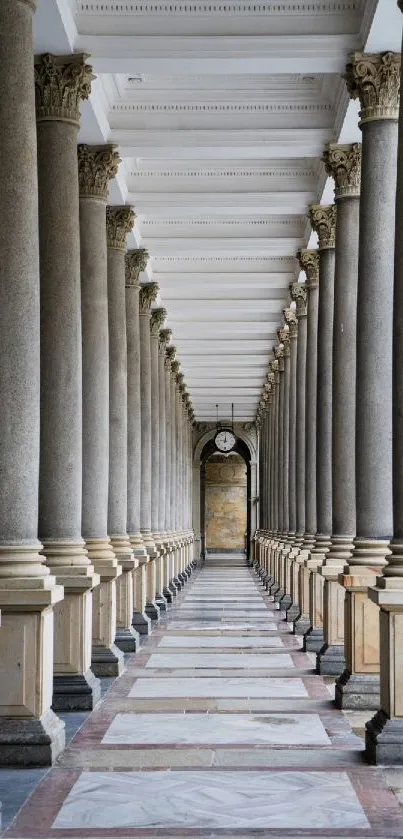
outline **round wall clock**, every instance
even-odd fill
[[[231,451],[234,447],[236,442],[236,438],[232,430],[228,429],[222,429],[217,432],[214,440],[216,448],[220,451],[225,453]]]

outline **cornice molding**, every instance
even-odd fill
[[[316,13],[326,16],[331,16],[362,11],[359,0],[335,0],[325,5],[322,0],[311,0],[311,2],[295,2],[295,0],[283,0],[275,3],[267,2],[266,3],[242,2],[231,0],[226,1],[220,0],[212,5],[208,0],[202,0],[196,3],[192,2],[155,2],[148,0],[141,2],[105,2],[105,0],[92,0],[88,2],[81,0],[77,3],[77,14],[91,16],[118,14],[122,16],[133,15],[168,15],[179,14],[187,17],[205,15],[211,16],[250,15],[275,17],[293,14],[300,16],[311,16]]]
[[[127,102],[115,103],[110,108],[110,113],[145,113],[149,114],[160,113],[168,114],[185,113],[218,113],[222,114],[241,113],[303,113],[332,112],[334,107],[329,103],[286,103],[282,102],[250,104],[234,103],[225,103],[211,101],[207,103],[160,103],[148,104]]]

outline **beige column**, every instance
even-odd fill
[[[139,307],[140,275],[145,270],[148,260],[148,252],[144,249],[135,249],[128,252],[126,256],[126,326],[128,375],[127,379],[128,391],[128,449],[127,460],[128,498],[127,529],[137,565],[133,572],[133,596],[134,604],[132,624],[141,636],[150,632],[151,621],[145,612],[147,593],[147,564],[149,559],[140,531],[141,465],[141,406],[140,383],[140,340]]]
[[[140,384],[141,406],[141,478],[140,521],[141,533],[149,559],[147,566],[147,593],[146,614],[153,620],[157,621],[160,616],[159,609],[155,602],[156,588],[156,562],[158,555],[151,527],[152,507],[152,392],[151,381],[152,377],[150,335],[151,305],[156,299],[159,291],[157,283],[143,283],[140,287]]]
[[[35,60],[38,159],[41,326],[41,421],[39,499],[39,536],[43,544],[46,563],[59,584],[64,585],[65,597],[55,608],[54,675],[52,706],[54,710],[91,710],[100,697],[100,683],[90,669],[92,638],[91,630],[92,588],[100,582],[88,558],[81,532],[82,494],[82,350],[80,284],[80,244],[77,145],[81,100],[89,97],[93,69],[85,64],[85,56],[59,56],[45,55]]]
[[[151,522],[151,528],[159,556],[156,560],[156,579],[155,600],[161,611],[166,611],[167,602],[163,594],[163,572],[165,560],[165,553],[163,532],[161,528],[159,507],[160,503],[160,435],[163,436],[163,430],[160,421],[160,384],[159,379],[160,375],[159,366],[159,333],[166,317],[166,309],[158,308],[151,311],[150,328],[151,381]]]
[[[64,725],[51,710],[53,670],[53,607],[63,598],[63,591],[47,567],[37,538],[40,422],[40,338],[38,220],[38,202],[32,18],[36,3],[17,0],[4,0],[0,5],[0,105],[2,116],[0,136],[0,158],[3,177],[0,221],[0,484],[2,501],[0,507],[0,606],[2,617],[0,632],[0,764],[51,764],[64,747]]]
[[[160,364],[161,364],[165,394],[164,398],[165,406],[165,477],[163,489],[164,501],[164,542],[165,554],[163,594],[168,603],[172,603],[173,599],[177,592],[176,587],[173,592],[170,587],[171,577],[172,549],[171,518],[170,493],[171,471],[171,412],[170,389],[170,361],[167,354],[168,348],[172,333],[169,329],[160,330],[160,345],[161,355]]]
[[[135,216],[131,207],[107,207],[106,221],[107,226],[108,292],[109,359],[109,483],[108,510],[108,529],[113,549],[123,572],[116,580],[116,645],[124,652],[135,652],[139,645],[139,638],[132,626],[133,610],[133,570],[137,566],[127,529],[127,485],[128,481],[127,456],[128,425],[127,416],[127,346],[126,323],[125,272],[126,237],[132,228]]]
[[[108,533],[109,428],[109,361],[106,208],[109,181],[117,172],[120,158],[113,146],[97,146],[79,145],[78,150],[80,208],[81,293],[83,369],[83,474],[82,529],[90,559],[102,581],[93,593],[92,637],[93,641],[92,668],[97,676],[116,676],[123,670],[123,653],[115,646],[116,624],[116,579],[122,572],[113,550]]]
[[[389,53],[372,55],[359,53],[351,56],[347,69],[347,84],[351,97],[361,99],[360,126],[362,133],[361,192],[357,308],[356,455],[356,505],[357,533],[352,556],[340,580],[346,590],[346,629],[345,644],[346,668],[336,685],[336,701],[339,706],[377,709],[380,703],[379,658],[379,609],[368,597],[368,586],[374,585],[390,554],[388,544],[393,532],[392,485],[392,332],[386,325],[393,311],[393,268],[395,245],[396,172],[400,78],[400,54]]]
[[[288,433],[285,429],[288,439],[288,480],[286,484],[288,493],[288,533],[285,557],[285,585],[286,593],[281,603],[281,608],[286,611],[292,606],[292,578],[297,550],[294,543],[296,530],[296,401],[297,379],[297,353],[298,321],[296,309],[289,307],[284,310],[284,316],[289,332],[289,375],[288,398]]]
[[[175,383],[175,374],[173,368],[176,356],[176,348],[171,345],[166,348],[167,372],[167,405],[169,402],[169,413],[170,419],[169,426],[169,446],[167,440],[167,459],[169,456],[169,468],[167,471],[167,497],[169,497],[169,527],[168,529],[170,542],[169,567],[169,583],[168,587],[172,592],[173,596],[176,596],[181,587],[174,582],[175,572],[176,543],[175,522],[175,502],[176,480],[176,450],[175,427],[175,404],[176,400]]]

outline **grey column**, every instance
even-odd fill
[[[402,649],[403,625],[403,449],[402,441],[403,393],[402,383],[403,361],[403,332],[402,328],[403,296],[403,247],[401,235],[403,219],[403,109],[400,105],[397,183],[393,328],[393,508],[394,530],[389,563],[383,571],[383,577],[378,577],[376,588],[369,590],[370,599],[380,607],[380,709],[366,727],[366,755],[369,762],[383,764],[402,764],[403,746],[403,699],[402,667],[398,665]],[[397,3],[403,12],[402,1]]]
[[[149,256],[145,249],[134,249],[126,253],[126,323],[128,376],[127,378],[128,430],[127,475],[128,510],[127,515],[127,528],[134,555],[138,565],[133,573],[134,581],[133,591],[134,603],[132,626],[141,634],[148,635],[152,620],[145,613],[146,602],[148,554],[142,538],[140,527],[141,471],[141,405],[140,382],[140,324],[139,307],[140,275],[146,268]]]
[[[284,400],[284,348],[283,344],[278,344],[273,350],[278,366],[278,392],[276,406],[277,416],[276,420],[277,430],[277,450],[276,469],[277,473],[276,492],[277,518],[277,534],[276,543],[273,556],[274,561],[276,582],[271,588],[271,594],[275,595],[276,602],[284,593],[282,586],[279,552],[282,539],[283,529],[283,447],[284,433],[283,422]]]
[[[297,353],[298,321],[295,308],[288,308],[284,310],[285,320],[289,328],[290,350],[289,385],[289,441],[288,445],[289,453],[289,467],[288,484],[289,498],[288,502],[289,512],[289,534],[292,542],[294,540],[296,529],[296,421],[297,371]]]
[[[289,590],[289,563],[288,556],[290,549],[288,542],[289,526],[289,433],[290,429],[289,425],[290,375],[290,338],[288,324],[285,327],[278,330],[278,337],[280,342],[284,348],[284,362],[283,385],[284,390],[283,407],[283,453],[282,464],[283,478],[282,495],[283,517],[282,527],[284,544],[281,551],[280,558],[282,581],[282,586],[281,609],[286,610],[291,604],[291,598]]]
[[[141,404],[141,492],[140,521],[142,537],[149,556],[155,558],[157,552],[151,528],[151,515],[152,493],[151,487],[152,469],[152,437],[151,424],[152,420],[151,405],[151,366],[150,333],[151,303],[155,301],[158,294],[158,285],[154,283],[143,283],[140,288],[140,382]]]
[[[100,684],[91,671],[91,588],[100,582],[88,558],[81,532],[82,482],[82,353],[80,285],[80,249],[77,138],[80,116],[80,100],[89,97],[93,70],[80,55],[69,57],[46,55],[35,59],[35,78],[37,118],[41,303],[41,433],[39,489],[39,533],[48,565],[58,582],[65,586],[65,597],[56,610],[54,649],[54,682],[52,707],[56,710],[91,710],[100,696]],[[67,626],[74,635],[74,641],[66,644]]]
[[[6,678],[0,679],[0,763],[37,763],[41,753],[41,763],[51,763],[64,747],[64,726],[50,709],[53,661],[46,651],[53,642],[52,606],[63,598],[63,589],[56,585],[39,553],[41,545],[38,539],[38,503],[40,416],[40,322],[39,299],[38,208],[32,17],[36,3],[6,0],[0,4],[0,65],[2,69],[0,91],[2,122],[0,137],[0,160],[2,175],[2,191],[0,235],[0,480],[2,502],[0,506],[0,608],[3,612],[0,633],[0,657]],[[27,660],[27,638],[31,638],[32,650]],[[31,667],[34,655],[37,667]]]
[[[167,602],[163,594],[164,584],[163,580],[164,546],[163,533],[160,522],[160,438],[163,434],[160,418],[160,381],[159,358],[159,338],[160,328],[163,324],[166,317],[166,309],[158,308],[151,311],[150,330],[151,377],[151,460],[152,464],[151,489],[151,528],[159,555],[156,562],[156,582],[155,599],[161,610],[165,611]]]
[[[92,668],[96,675],[117,675],[123,667],[123,654],[114,644],[116,629],[116,578],[121,572],[108,535],[109,423],[109,361],[106,208],[109,181],[117,172],[120,158],[113,146],[97,146],[79,145],[78,150],[80,205],[81,298],[82,314],[83,390],[83,480],[82,529],[90,559],[101,579],[101,583],[93,592],[93,643]]]
[[[116,644],[123,652],[135,652],[138,646],[139,639],[132,627],[133,607],[133,573],[135,561],[127,529],[127,480],[128,476],[127,461],[128,450],[127,443],[128,435],[127,392],[127,355],[125,269],[126,237],[132,228],[135,216],[131,207],[107,207],[106,221],[107,227],[108,307],[109,348],[109,467],[108,530],[114,551],[123,571],[116,584],[116,619],[117,623]]]
[[[167,355],[169,342],[171,338],[171,332],[168,328],[160,331],[160,340],[164,393],[165,417],[165,430],[164,434],[165,448],[165,478],[163,487],[164,501],[164,524],[163,528],[164,536],[164,545],[166,554],[163,595],[170,604],[173,600],[174,592],[169,587],[171,576],[171,558],[172,540],[170,496],[171,468],[171,412],[170,389],[170,362]]]

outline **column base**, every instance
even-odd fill
[[[279,601],[279,606],[281,611],[286,611],[291,607],[292,601],[291,596],[288,594],[284,594],[284,595]]]
[[[378,710],[374,717],[366,724],[365,745],[365,755],[368,763],[380,765],[403,765],[403,719],[389,719],[383,710]]]
[[[154,600],[146,602],[145,611],[146,615],[150,618],[152,622],[158,622],[160,619],[160,610],[158,606]]]
[[[309,629],[311,625],[310,620],[308,616],[302,614],[298,616],[294,622],[293,630],[293,634],[304,635]]]
[[[304,635],[303,642],[303,650],[307,652],[314,652],[318,653],[322,648],[324,644],[323,627],[318,628],[310,627]]]
[[[132,624],[133,628],[137,631],[140,636],[145,635],[149,635],[151,631],[151,620],[148,615],[138,611],[134,611],[132,620]]]
[[[115,645],[124,653],[133,653],[139,651],[140,643],[139,633],[132,627],[118,628],[117,626],[115,640]]]
[[[280,601],[284,598],[285,594],[285,592],[283,588],[281,586],[276,593],[274,597],[274,602],[276,603],[280,603]]]
[[[0,718],[0,765],[15,766],[51,766],[56,760],[65,747],[65,724],[49,709],[41,718],[37,719],[16,718],[12,719],[5,717]]]
[[[171,580],[169,584],[169,589],[172,593],[175,598],[180,590],[180,586],[177,586],[173,579]]]
[[[124,670],[124,657],[122,651],[113,643],[110,647],[103,645],[93,645],[92,652],[91,669],[96,676],[103,677],[118,677]]]
[[[300,613],[300,609],[298,604],[292,602],[288,609],[286,611],[286,618],[287,622],[292,623],[297,619]]]
[[[54,676],[53,685],[53,690],[52,711],[92,711],[101,697],[101,685],[99,680],[94,674],[91,669],[84,674],[63,674]]]
[[[380,679],[379,675],[373,674],[353,674],[346,668],[339,678],[336,683],[335,700],[336,707],[341,709],[356,710],[375,710],[379,709],[380,703]]]
[[[155,598],[155,602],[161,612],[166,612],[167,610],[167,604],[168,606],[167,600],[163,594],[159,593],[158,592]]]
[[[177,576],[173,578],[173,582],[176,586],[179,592],[180,591],[181,591],[184,585],[179,578],[179,575],[177,575]]]
[[[168,604],[172,604],[174,597],[177,596],[177,592],[173,593],[169,588],[165,587],[164,587],[163,591],[163,595],[166,600]]]
[[[316,668],[316,672],[321,675],[330,675],[339,677],[345,668],[344,646],[324,644],[322,648],[317,655]]]

